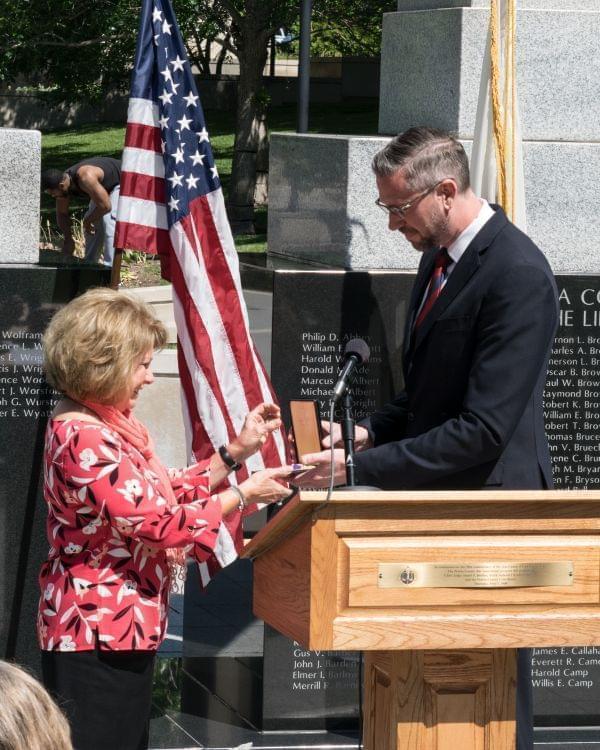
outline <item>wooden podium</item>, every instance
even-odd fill
[[[248,545],[243,555],[254,559],[254,612],[259,618],[309,649],[365,651],[364,704],[364,746],[366,750],[512,750],[515,746],[516,647],[600,645],[600,491],[336,492],[327,504],[324,492],[311,491],[293,499]]]

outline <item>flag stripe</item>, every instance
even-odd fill
[[[231,278],[215,235],[212,215],[204,198],[198,198],[191,206],[191,215],[181,222],[190,247],[199,253],[198,260],[191,264],[188,257],[180,257],[192,299],[198,304],[210,335],[214,358],[218,361],[228,361],[232,367],[224,386],[224,394],[227,402],[238,400],[238,394],[245,394],[244,406],[254,399],[260,401],[262,396],[253,382],[243,382],[239,372],[251,372],[254,368],[246,336],[240,336],[241,332],[246,331],[246,322],[239,312],[240,298],[231,284]]]
[[[209,446],[212,452],[212,443],[219,439],[217,435],[208,433],[201,419],[197,404],[194,385],[186,357],[189,356],[194,371],[198,369],[191,351],[190,343],[186,337],[178,348],[177,354],[179,374],[184,397],[185,409],[184,416],[187,420],[187,424],[191,438],[188,444],[191,448],[190,458],[196,462],[208,456],[202,455],[202,450]],[[173,303],[180,311],[181,307],[173,288]],[[210,392],[205,390],[206,397],[210,398]],[[180,316],[176,311],[176,322]],[[197,377],[201,380],[201,370]]]
[[[255,368],[252,353],[252,348],[247,346],[247,339],[239,336],[239,332],[248,328],[248,322],[241,310],[243,297],[235,287],[224,254],[216,250],[220,245],[213,218],[208,202],[199,198],[191,207],[199,237],[201,256],[201,276],[197,283],[204,281],[202,293],[211,297],[211,305],[207,307],[207,315],[210,315],[212,325],[219,326],[217,343],[221,343],[225,349],[221,351],[221,355],[227,357],[235,368],[235,378],[231,384],[231,391],[226,391],[226,398],[232,397],[238,388],[243,387],[246,403],[261,401],[263,395],[255,378],[248,379],[243,382],[239,376],[239,372],[253,372]],[[190,240],[190,222],[183,219],[186,234]],[[195,300],[204,298],[194,295],[194,290],[190,290]],[[209,322],[209,330],[214,330]]]
[[[123,149],[123,172],[134,172],[143,174],[154,177],[165,178],[165,172],[163,156],[152,151],[128,146]]]
[[[179,248],[186,256],[182,260],[177,248],[171,235],[176,261],[171,264],[173,289],[178,303],[176,309],[176,321],[181,343],[185,347],[186,361],[198,387],[194,388],[201,413],[207,415],[206,424],[214,447],[230,440],[241,429],[241,424],[234,426],[229,414],[229,410],[223,395],[220,378],[225,374],[225,360],[218,374],[214,364],[214,352],[205,321],[199,313],[192,295],[198,292],[198,285],[188,286],[189,280],[182,265],[182,261],[189,271],[189,256],[193,257],[193,253],[187,247]],[[201,363],[197,377],[194,371],[193,362]],[[198,397],[205,400],[201,406]],[[188,338],[188,332],[194,332]]]
[[[125,146],[134,148],[143,149],[154,152],[162,156],[161,141],[160,132],[157,127],[144,124],[130,123],[126,132]]]
[[[203,359],[202,355],[210,352],[210,343],[203,322],[187,298],[188,292],[178,263],[172,264],[173,276],[173,290],[174,308],[179,340],[193,384],[193,391],[198,412],[202,414],[205,429],[212,446],[216,447],[228,441],[233,432],[232,424],[224,405],[221,389],[214,368],[207,372],[197,365]],[[200,446],[194,435],[194,454],[199,457]]]
[[[206,229],[206,242],[201,242],[206,277],[210,281],[214,296],[226,329],[228,338],[231,344],[237,371],[251,373],[252,377],[243,379],[247,404],[256,404],[262,401],[277,401],[263,364],[250,337],[249,321],[241,283],[237,253],[226,214],[224,202],[221,190],[206,194],[206,204],[201,206],[201,217],[195,225]],[[274,434],[275,442],[270,441],[263,447],[262,456],[266,465],[275,465],[286,460],[286,447],[281,431]],[[247,337],[245,341],[235,333],[243,328],[247,329]],[[213,247],[221,247],[222,253],[210,252]]]
[[[212,450],[211,441],[215,446],[227,443],[226,436],[221,440],[215,435],[210,437],[201,421],[196,402],[196,394],[184,350],[187,352],[195,372],[198,368],[198,381],[201,381],[201,373],[190,351],[190,342],[186,340],[183,346],[178,346],[178,363],[183,395],[182,403],[184,422],[189,445],[196,441],[197,454],[192,450],[189,461],[197,461],[202,457],[207,458]],[[219,568],[226,564],[233,551],[243,543],[243,537],[242,518],[241,514],[231,514],[224,519],[229,538],[224,535],[219,546],[223,546],[228,552],[226,557],[219,558],[219,552],[215,551]],[[237,477],[230,475],[226,481],[233,483],[241,482],[248,477],[248,470],[252,467],[246,466],[239,471]],[[203,584],[205,587],[210,579],[209,568],[203,562],[200,566]],[[173,300],[178,309],[177,318],[180,314],[181,307],[173,286]],[[207,390],[199,389],[199,395],[206,394]],[[252,506],[246,512],[255,512],[256,507]]]
[[[174,293],[178,298],[176,320],[182,346],[185,340],[186,361],[191,372],[198,368],[200,372],[195,380],[194,394],[200,412],[204,415],[211,443],[214,448],[230,441],[240,432],[249,406],[244,396],[244,386],[235,362],[229,342],[225,335],[204,270],[198,265],[198,258],[186,234],[182,233],[174,226],[170,231],[175,260],[170,266]],[[262,455],[258,453],[248,459],[247,464],[251,471],[259,470],[265,466]],[[199,455],[201,441],[194,436],[194,454]],[[194,332],[188,338],[188,332]]]
[[[136,198],[147,201],[153,201],[160,204],[164,207],[166,196],[165,183],[164,179],[152,177],[142,174],[127,172],[122,175],[120,187],[120,195],[127,197]]]
[[[117,224],[115,235],[115,246],[125,250],[135,250],[153,254],[169,255],[171,251],[171,244],[169,235],[167,230],[149,226],[145,226],[134,223],[129,223],[122,219]]]
[[[137,123],[143,125],[158,126],[159,120],[159,109],[156,103],[148,99],[131,97],[129,101],[127,119],[128,123]]]
[[[229,223],[221,190],[213,192],[209,192],[206,196],[213,218],[215,230],[218,236],[220,245],[228,264],[230,273],[239,295],[243,294],[239,270],[239,261],[233,237]],[[246,309],[243,305],[243,311],[246,315]]]
[[[119,203],[119,221],[125,221],[131,223],[136,223],[142,226],[154,227],[163,230],[168,231],[167,211],[164,205],[152,201],[129,197],[130,196],[121,196]]]
[[[266,466],[277,466],[292,462],[292,457],[285,432],[285,425],[282,428],[273,432],[272,435],[273,443],[268,441],[261,452],[261,454]],[[264,401],[274,403],[278,403],[278,399],[267,372],[264,364],[253,341],[251,342],[253,354],[256,365],[256,372],[260,382],[263,395]]]

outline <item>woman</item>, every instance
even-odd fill
[[[291,472],[290,466],[256,472],[239,485],[211,495],[231,470],[255,452],[281,424],[278,407],[262,403],[248,414],[239,436],[208,459],[181,471],[166,470],[156,457],[147,430],[131,413],[141,390],[152,383],[152,351],[165,345],[167,332],[145,304],[110,289],[94,289],[74,300],[54,316],[44,337],[44,364],[48,381],[64,395],[49,421],[46,437],[44,491],[48,509],[47,533],[51,548],[40,574],[41,598],[38,619],[44,681],[69,714],[76,750],[137,749],[146,747],[154,655],[166,632],[169,588],[183,569],[186,552],[200,562],[211,557],[224,516],[242,512],[247,505],[281,500],[290,490],[282,483]]]
[[[68,722],[42,685],[24,670],[12,664],[0,660],[0,694],[2,698],[2,708],[0,712],[0,749],[5,750],[72,750],[69,727]]]

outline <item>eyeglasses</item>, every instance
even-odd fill
[[[381,202],[379,198],[375,199],[375,204],[387,214],[393,214],[401,218],[403,218],[410,208],[417,204],[424,197],[435,189],[441,182],[437,182],[437,183],[423,191],[410,201],[401,206],[389,206]]]

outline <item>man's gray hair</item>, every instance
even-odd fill
[[[402,169],[408,188],[415,191],[424,190],[449,177],[455,179],[461,193],[470,187],[470,181],[468,160],[462,144],[452,135],[438,129],[423,126],[411,128],[395,137],[375,155],[372,161],[372,168],[377,177],[387,177]]]

